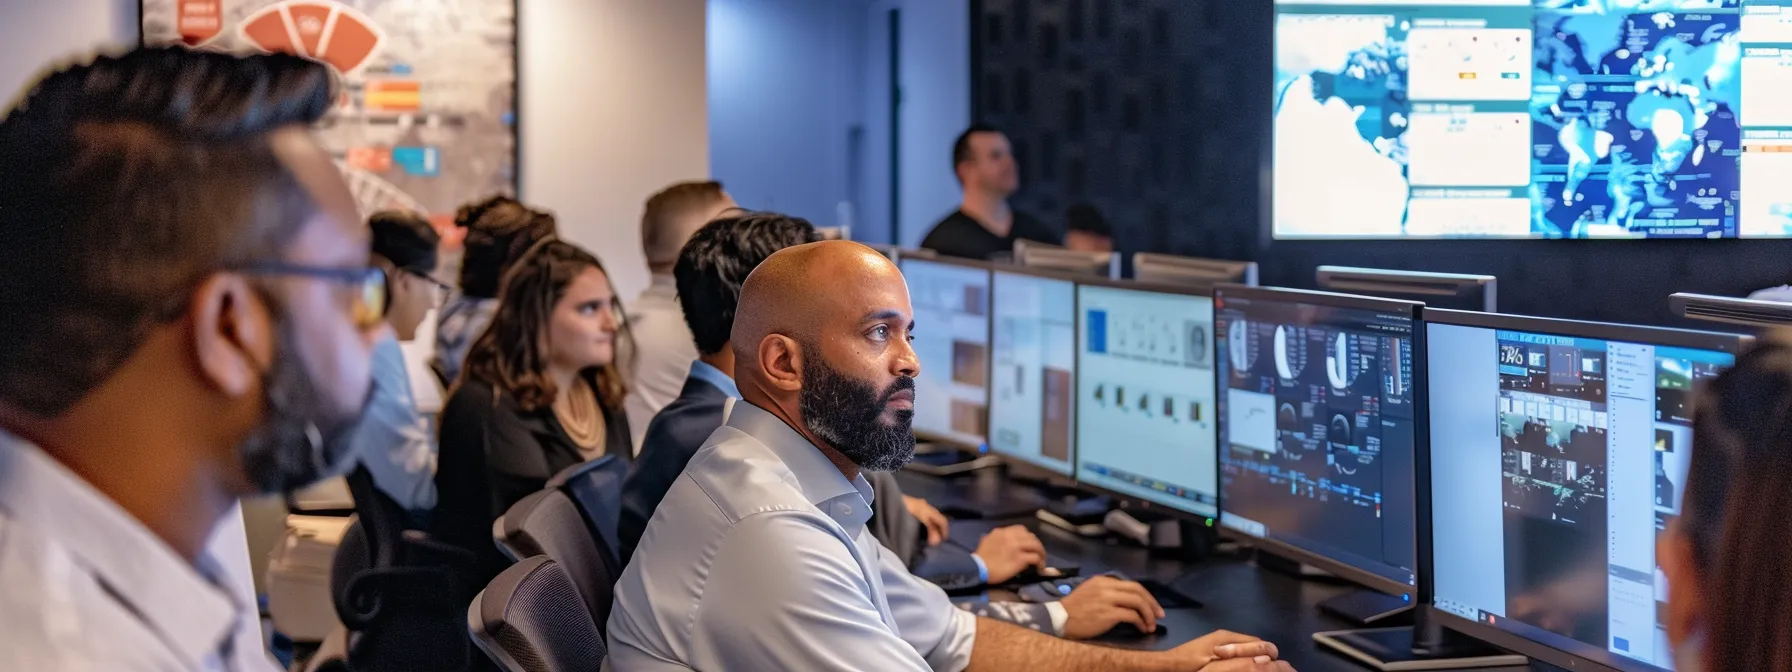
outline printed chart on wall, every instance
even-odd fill
[[[329,63],[342,85],[338,104],[316,130],[320,140],[339,162],[364,212],[390,208],[418,209],[442,224],[460,203],[490,194],[515,192],[516,149],[515,108],[516,52],[516,0],[142,0],[142,33],[146,44],[180,43],[204,49],[293,53]]]
[[[1274,234],[1281,238],[1494,237],[1498,238],[1785,237],[1792,233],[1792,113],[1785,94],[1792,79],[1792,0],[1277,0],[1274,120]]]

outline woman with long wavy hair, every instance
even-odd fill
[[[583,248],[551,238],[525,253],[503,279],[498,307],[489,328],[476,340],[442,413],[437,484],[438,504],[431,531],[441,540],[472,550],[481,560],[474,585],[481,587],[508,564],[493,545],[492,522],[515,502],[544,487],[547,480],[562,469],[606,454],[632,460],[630,432],[622,404],[626,393],[617,354],[628,333],[615,290],[600,261]]]

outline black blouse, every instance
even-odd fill
[[[559,471],[584,461],[576,443],[569,436],[550,406],[524,413],[512,395],[497,392],[489,383],[467,379],[450,397],[441,413],[438,467],[435,479],[439,500],[431,521],[431,534],[438,540],[471,550],[480,560],[470,588],[476,592],[511,563],[493,542],[493,522],[517,501],[544,488],[547,481]],[[606,424],[604,453],[632,463],[631,434],[624,411],[600,405]]]

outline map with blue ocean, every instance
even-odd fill
[[[1284,238],[1485,237],[1524,238],[1751,237],[1792,236],[1792,5],[1792,0],[1277,0],[1274,121],[1274,234]]]

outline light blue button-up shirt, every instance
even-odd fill
[[[694,457],[653,514],[634,557],[619,580],[608,630],[610,650],[605,669],[631,672],[661,670],[942,670],[956,672],[968,666],[976,629],[976,617],[954,607],[941,589],[914,576],[866,528],[874,492],[862,476],[850,481],[814,446],[772,414],[748,403],[736,403],[725,422]]]
[[[261,641],[256,609],[241,602],[232,587],[250,578],[229,575],[234,563],[208,550],[193,564],[178,555],[132,516],[36,447],[0,431],[0,641],[0,670],[76,672],[202,670],[208,672],[275,672]]]

